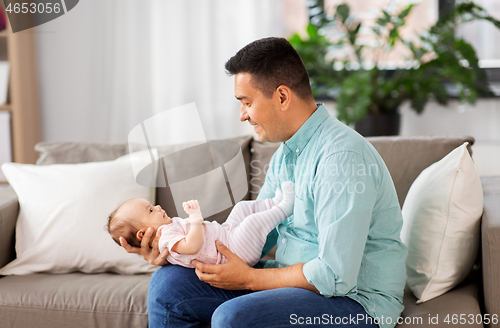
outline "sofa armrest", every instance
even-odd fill
[[[483,187],[484,201],[484,207],[481,225],[481,236],[483,284],[485,307],[485,313],[500,315],[500,280],[497,278],[500,277],[500,176],[482,177],[481,182]]]
[[[4,266],[15,258],[15,228],[19,209],[18,198],[11,186],[0,190],[0,268]]]

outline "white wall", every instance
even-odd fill
[[[500,175],[500,99],[481,99],[477,101],[475,105],[461,104],[457,101],[452,101],[445,107],[435,103],[430,103],[425,109],[421,116],[417,114],[407,105],[401,108],[402,119],[401,134],[406,135],[439,134],[460,134],[473,136],[476,140],[473,146],[473,157],[479,174],[483,176],[490,175]]]
[[[40,119],[42,140],[57,141],[77,141],[98,142],[104,139],[106,127],[98,123],[92,123],[92,116],[100,115],[97,105],[102,95],[96,88],[102,78],[103,60],[96,57],[100,49],[106,46],[103,32],[99,33],[105,26],[105,17],[103,8],[93,0],[82,1],[68,13],[56,19],[30,30],[29,33],[35,33],[37,56]]]
[[[234,97],[233,79],[225,74],[224,63],[243,46],[256,39],[285,32],[278,19],[280,2],[264,0],[193,0],[187,1],[165,0],[84,0],[63,16],[26,32],[35,34],[37,45],[37,64],[39,76],[40,111],[42,139],[48,141],[103,142],[126,142],[128,134],[133,127],[156,114],[195,101],[204,126],[205,135],[210,139],[222,138],[252,133],[251,126],[239,122],[239,103]],[[175,138],[175,131],[165,128],[165,134],[170,133]]]
[[[110,46],[109,34],[103,33],[112,3],[119,5],[120,1],[85,0],[80,2],[74,9],[61,17],[31,30],[22,33],[36,33],[39,77],[41,122],[43,140],[62,141],[109,142],[106,121],[106,90],[99,87],[106,78],[105,73],[111,58],[101,58],[101,50]],[[500,98],[479,100],[475,106],[461,105],[452,100],[446,108],[430,102],[422,115],[417,115],[406,106],[401,107],[402,119],[401,135],[444,134],[472,135],[476,140],[474,147],[474,158],[481,175],[500,175]],[[209,121],[213,131],[209,131],[208,137],[219,136],[228,137],[223,132],[231,130],[234,135],[253,134],[249,126],[238,122],[238,102],[233,99],[232,78],[224,78],[218,83],[211,82],[210,88],[216,83],[218,88],[217,97],[226,99],[230,104],[223,118],[212,117]],[[138,116],[133,118],[138,123],[150,116],[141,117],[141,108],[137,109]],[[183,86],[183,93],[196,95],[197,90],[188,90]],[[251,40],[241,40],[235,51]],[[203,107],[203,99],[199,99],[198,108]],[[290,34],[290,30],[284,30],[276,33]],[[246,38],[256,37],[252,31]],[[165,92],[178,92],[175,90],[165,90]],[[236,12],[227,14],[242,15]],[[333,110],[332,103],[327,106]],[[96,120],[95,116],[104,118]],[[282,19],[286,28],[286,20]],[[233,50],[227,56],[233,55]],[[197,24],[194,28],[201,28]]]

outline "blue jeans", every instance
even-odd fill
[[[379,327],[374,323],[366,324],[367,315],[362,306],[347,297],[337,297],[327,298],[313,292],[299,288],[285,288],[255,292],[241,290],[231,291],[213,287],[199,280],[193,269],[175,265],[170,265],[158,269],[153,275],[150,281],[147,301],[149,321],[149,328],[168,327],[205,327],[207,322],[211,322],[213,328],[224,327],[270,327],[317,326],[326,327],[330,326],[341,327]],[[357,317],[362,321],[354,321]]]

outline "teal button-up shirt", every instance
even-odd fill
[[[369,315],[380,320],[380,327],[394,327],[403,309],[402,301],[405,282],[405,260],[407,249],[400,239],[402,216],[393,182],[385,164],[378,153],[367,140],[329,114],[322,104],[318,104],[318,108],[291,138],[282,144],[271,159],[265,182],[259,194],[258,199],[270,198],[274,196],[276,189],[284,181],[295,182],[295,193],[294,214],[270,233],[263,254],[277,244],[276,260],[267,262],[265,267],[281,267],[304,262],[303,275],[324,297],[346,296],[360,303]]]

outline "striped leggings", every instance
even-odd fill
[[[244,260],[248,265],[253,266],[260,260],[261,254],[268,235],[278,224],[284,221],[287,217],[284,211],[279,207],[274,205],[271,198],[266,200],[245,201],[241,201],[236,204],[232,210],[225,223],[222,224],[222,228],[228,231],[226,246],[234,253]]]

